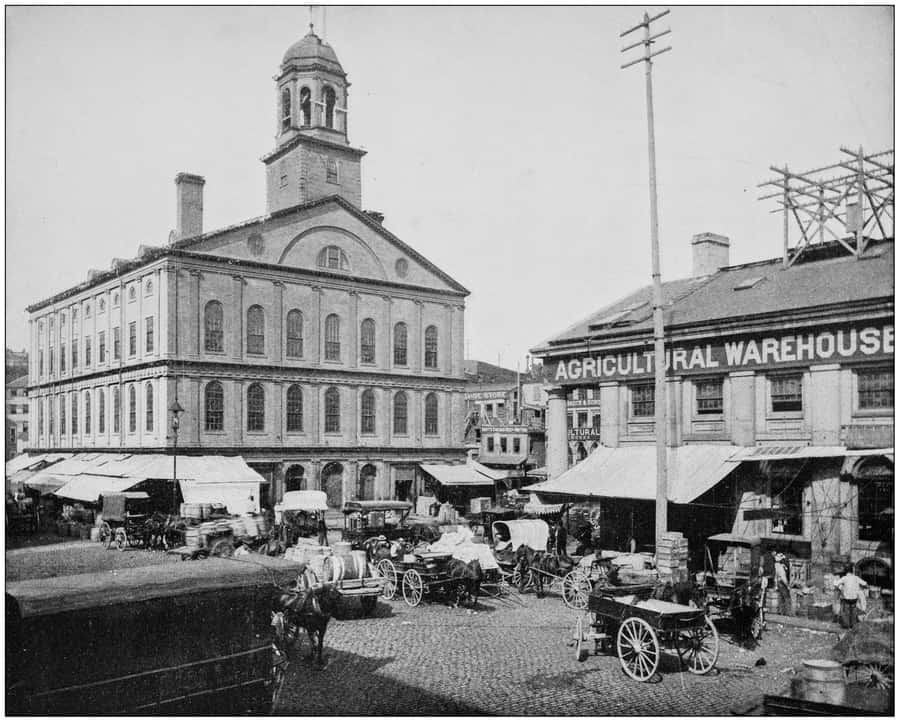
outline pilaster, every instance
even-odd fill
[[[232,348],[232,358],[239,360],[243,358],[243,352],[244,346],[243,339],[244,335],[243,330],[244,308],[244,286],[246,282],[242,276],[236,275],[232,277],[233,281],[233,296],[234,302],[231,309],[231,325],[232,332],[231,336]]]
[[[273,285],[275,298],[274,303],[274,312],[271,314],[273,318],[273,358],[276,363],[281,363],[284,358],[284,353],[285,333],[284,326],[285,322],[284,307],[284,293],[285,287],[283,283],[279,281],[274,281]]]
[[[549,391],[547,418],[547,467],[548,479],[552,479],[560,475],[566,470],[568,463],[567,454],[568,450],[567,439],[567,423],[566,392],[564,388],[554,388]]]
[[[350,368],[357,368],[359,360],[359,322],[358,318],[359,300],[359,296],[358,292],[350,290],[348,295],[350,299],[350,319],[348,332],[348,343],[350,347],[348,354],[348,360]]]
[[[391,369],[393,365],[393,341],[394,335],[392,315],[392,309],[393,301],[390,296],[382,296],[384,302],[383,307],[384,328],[385,330],[384,334],[385,341],[383,345],[384,350],[383,353],[381,367],[385,370]]]

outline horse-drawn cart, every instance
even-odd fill
[[[260,713],[271,709],[280,665],[273,649],[272,611],[282,587],[295,579],[300,567],[284,560],[261,557],[252,563],[217,558],[200,564],[171,564],[118,570],[117,574],[95,573],[22,581],[6,585],[6,647],[15,663],[7,668],[6,712],[15,715],[182,715]]]
[[[716,618],[729,617],[736,623],[739,633],[759,640],[766,625],[764,597],[765,588],[760,577],[761,540],[756,537],[744,537],[723,533],[708,537],[705,551],[703,581],[701,592],[707,615]]]
[[[605,648],[614,650],[625,673],[636,681],[649,681],[658,670],[663,646],[676,653],[682,665],[686,662],[689,672],[700,675],[705,674],[714,669],[718,656],[719,644],[717,631],[703,610],[650,598],[654,585],[629,585],[617,587],[598,585],[589,596],[588,608],[591,616],[587,624],[582,616],[578,618],[574,634],[577,660],[581,660],[584,645],[593,641],[595,654]]]
[[[147,525],[151,515],[151,500],[147,492],[133,492],[107,493],[102,495],[102,520],[99,526],[99,540],[109,549],[115,546],[121,551],[130,546],[140,545],[147,546],[149,541],[149,531]]]

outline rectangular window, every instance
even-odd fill
[[[50,375],[54,374],[54,349],[51,347],[49,350],[49,373]]]
[[[44,362],[43,351],[41,348],[38,352],[38,374],[43,377],[44,374]]]
[[[513,439],[513,453],[517,454],[521,452],[521,439],[517,437]]]
[[[487,451],[490,453],[494,451],[495,447],[494,441],[494,437],[490,436],[489,435],[486,439],[487,447]]]
[[[567,414],[567,428],[571,430],[574,426],[574,414]]]
[[[129,322],[129,356],[135,356],[137,352],[137,335],[136,322]]]
[[[113,433],[119,434],[120,430],[121,408],[121,395],[118,387],[114,387],[113,392]]]
[[[858,483],[858,506],[859,532],[858,537],[861,541],[884,542],[890,543],[893,536],[893,514],[890,510],[894,509],[893,492],[893,479],[860,479]]]
[[[332,158],[326,158],[325,162],[326,166],[326,182],[337,184],[339,180],[338,166],[336,160]]]
[[[72,351],[72,369],[73,371],[77,368],[78,364],[78,342],[77,338],[73,340]]]
[[[723,412],[723,383],[722,379],[705,379],[694,382],[696,403],[696,413],[699,415],[721,415]]]
[[[894,404],[893,373],[891,369],[874,369],[874,370],[857,371],[858,409],[872,411],[893,410]]]
[[[98,349],[99,363],[105,363],[106,359],[106,341],[105,332],[101,331],[98,336]]]
[[[118,361],[121,357],[121,338],[120,327],[115,327],[113,330],[113,359]]]
[[[577,428],[586,428],[588,425],[588,416],[587,412],[578,412],[577,417]]]
[[[631,387],[632,416],[645,418],[654,416],[655,412],[655,397],[653,384],[643,384]]]
[[[154,317],[150,316],[145,318],[145,353],[152,353],[154,350]]]
[[[66,369],[66,347],[65,343],[60,343],[60,373],[65,373]]]
[[[280,188],[284,188],[287,187],[288,183],[288,175],[284,174],[280,176]]]
[[[71,431],[73,435],[78,434],[78,395],[76,391],[71,398]]]
[[[90,367],[92,363],[92,349],[91,338],[87,337],[89,338],[85,338],[85,366]]]
[[[599,413],[595,413],[592,418],[592,426],[594,431],[598,433],[601,431],[601,417]]]
[[[802,376],[798,374],[787,376],[777,376],[770,379],[771,412],[802,412]]]
[[[506,437],[501,437],[500,440],[500,452],[503,453],[507,453],[507,446],[508,446]]]

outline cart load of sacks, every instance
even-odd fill
[[[315,582],[328,583],[335,583],[351,580],[359,580],[376,577],[376,572],[368,561],[365,550],[352,550],[350,542],[336,542],[331,546],[320,546],[309,540],[301,537],[296,545],[287,549],[284,556],[285,559],[306,564],[308,570],[314,574]]]

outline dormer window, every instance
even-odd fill
[[[317,265],[324,268],[339,270],[349,270],[349,262],[346,255],[341,249],[336,246],[329,246],[321,250],[318,256]]]
[[[283,87],[281,94],[281,119],[282,131],[286,131],[290,129],[291,125],[291,92],[289,87]]]
[[[305,126],[311,125],[311,93],[309,88],[304,86],[300,90],[299,103],[301,124]]]
[[[332,129],[334,128],[334,112],[336,101],[335,91],[330,87],[325,87],[323,94],[324,108],[325,116],[324,123],[325,127]]]

